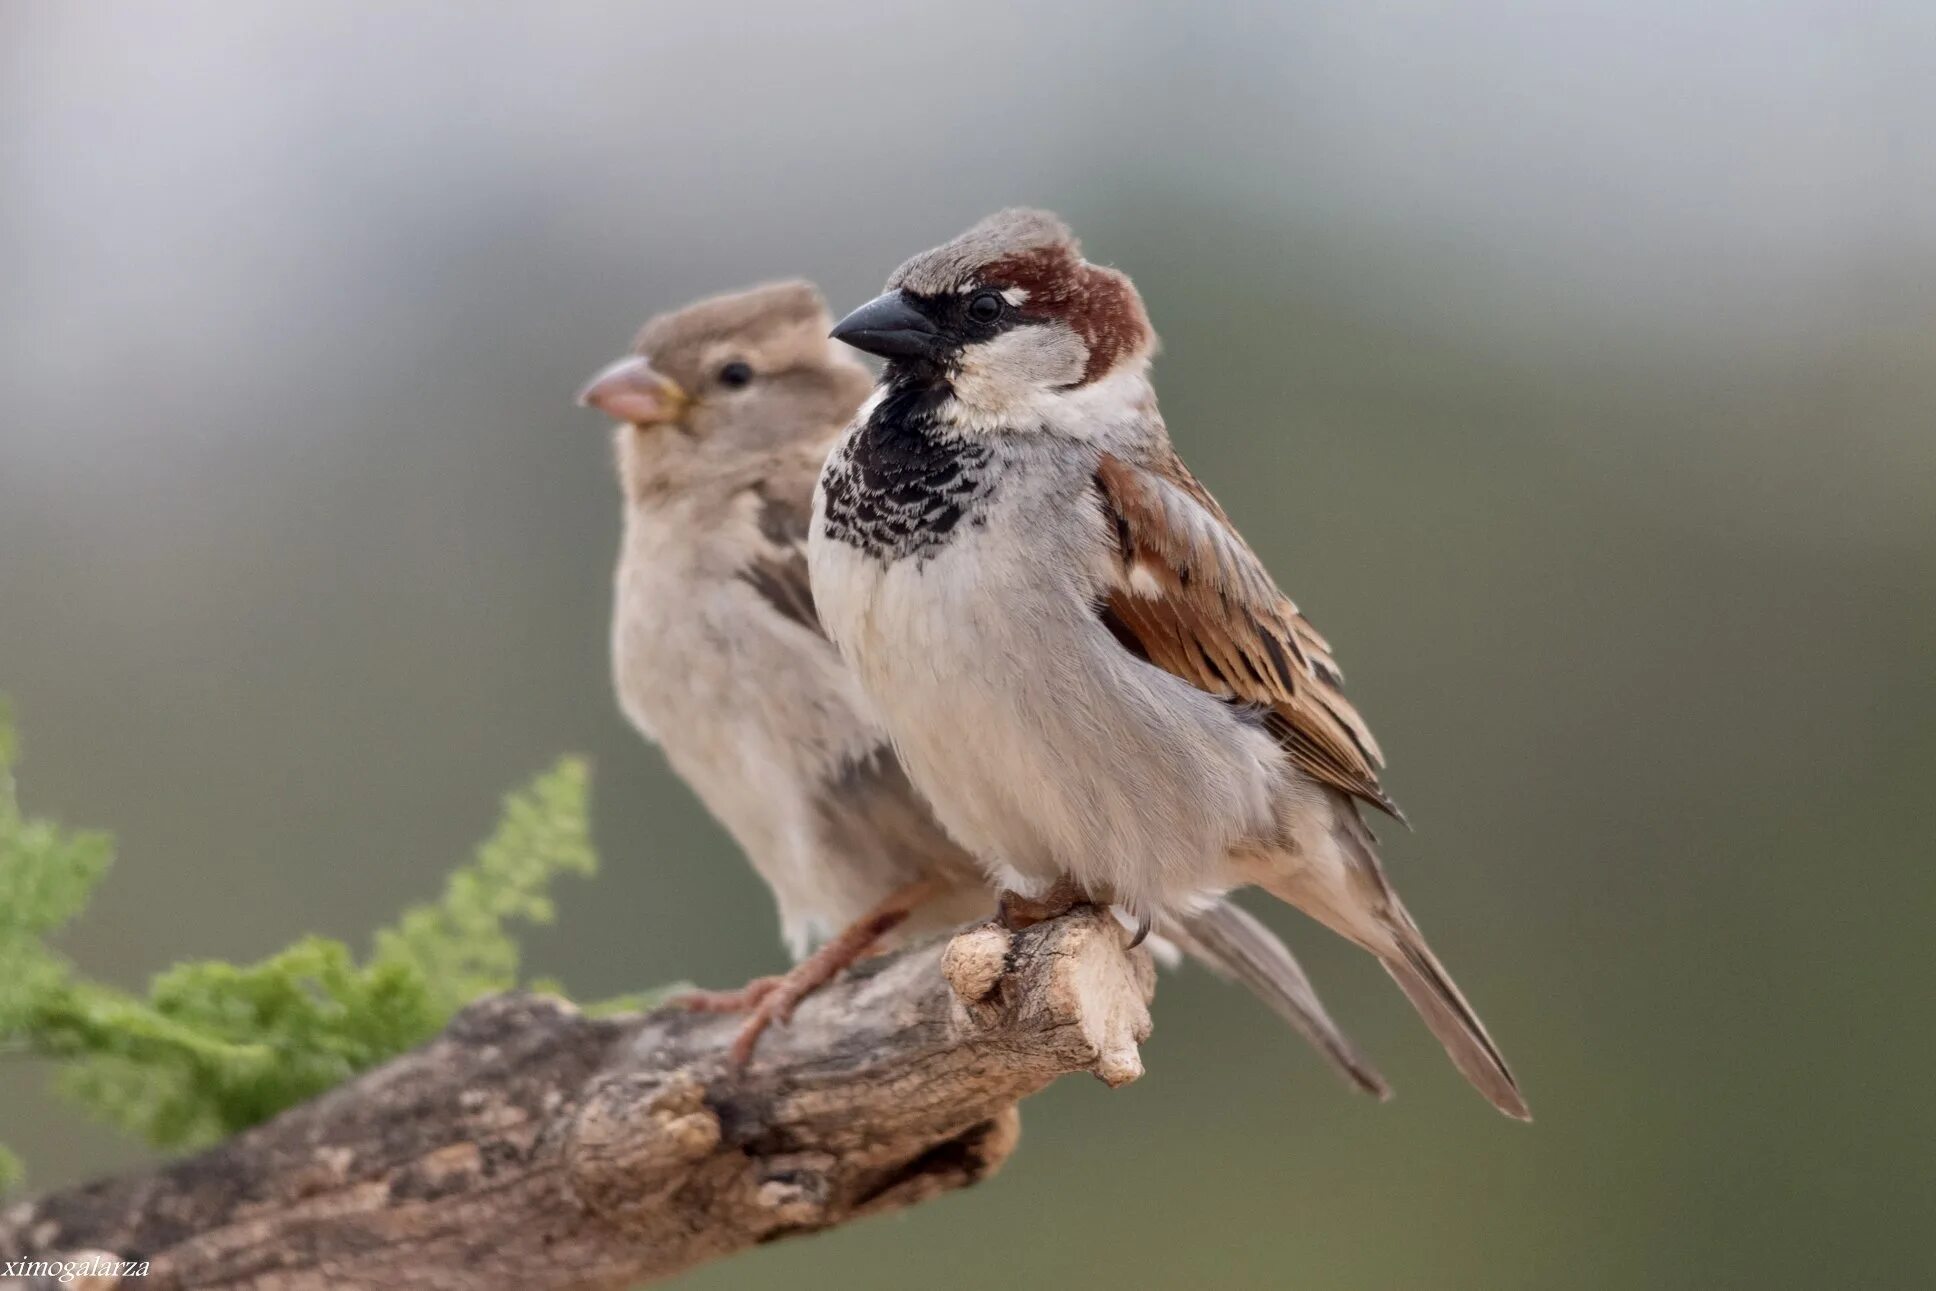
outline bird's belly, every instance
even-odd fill
[[[1064,875],[1142,914],[1180,909],[1230,885],[1227,856],[1234,844],[1269,830],[1271,799],[1282,772],[1274,745],[1217,701],[1127,655],[1094,617],[1078,586],[1035,577],[992,582],[988,570],[1004,567],[966,550],[876,569],[849,651],[895,740],[909,774],[953,835],[980,858],[995,880],[1031,890]]]

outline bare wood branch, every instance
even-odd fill
[[[122,1288],[534,1288],[613,1289],[648,1283],[761,1242],[898,1209],[987,1178],[1017,1145],[1017,1102],[1065,1073],[1088,1070],[1113,1086],[1137,1078],[1154,976],[1144,952],[1124,952],[1122,931],[1109,916],[1084,908],[1015,935],[989,924],[864,964],[806,1001],[791,1026],[769,1032],[747,1071],[735,1075],[724,1058],[738,1019],[670,1011],[594,1020],[556,999],[515,993],[469,1007],[431,1044],[206,1152],[156,1169],[19,1204],[0,1214],[0,1260],[148,1260],[146,1279],[121,1278]]]

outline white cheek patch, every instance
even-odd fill
[[[1081,380],[1089,357],[1086,346],[1072,330],[1060,324],[1015,327],[987,341],[963,347],[951,380],[955,401],[981,418],[1000,420],[1006,417],[1010,425],[1019,424],[1040,401]]]

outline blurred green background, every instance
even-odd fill
[[[594,997],[682,978],[727,985],[782,963],[769,900],[727,841],[615,712],[605,674],[605,607],[618,518],[604,426],[570,397],[649,314],[711,291],[802,273],[850,307],[903,258],[1006,203],[1051,205],[1142,287],[1166,344],[1157,379],[1177,442],[1340,653],[1418,832],[1390,839],[1400,885],[1523,1076],[1539,1121],[1514,1126],[1469,1093],[1376,967],[1278,910],[1333,1006],[1400,1089],[1387,1107],[1352,1097],[1250,999],[1187,972],[1163,983],[1144,1081],[1117,1093],[1069,1080],[1028,1106],[1023,1150],[998,1181],[897,1218],[768,1248],[688,1277],[687,1288],[1689,1288],[1931,1285],[1932,1107],[1936,581],[1936,18],[1923,2],[1123,5],[72,4],[6,0],[0,11],[0,683],[20,710],[29,807],[119,833],[122,859],[67,948],[90,969],[131,986],[181,956],[257,957],[312,929],[353,940],[435,886],[489,826],[498,794],[567,749],[594,755],[603,878],[563,888],[561,923],[529,938],[529,964]],[[143,1153],[48,1097],[38,1068],[0,1061],[0,1130],[45,1187],[140,1163]]]

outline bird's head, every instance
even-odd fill
[[[911,258],[890,276],[886,293],[846,317],[833,329],[833,338],[888,359],[887,379],[948,387],[957,421],[1021,427],[1045,408],[1128,368],[1145,366],[1157,343],[1142,301],[1126,274],[1087,262],[1069,228],[1048,212],[1015,208],[988,217],[948,243]]]
[[[631,476],[674,458],[728,458],[742,452],[755,452],[838,430],[865,398],[873,380],[864,367],[827,340],[830,315],[816,287],[795,280],[708,298],[650,320],[637,335],[632,354],[606,367],[578,394],[580,404],[598,409],[617,422],[622,469]]]

